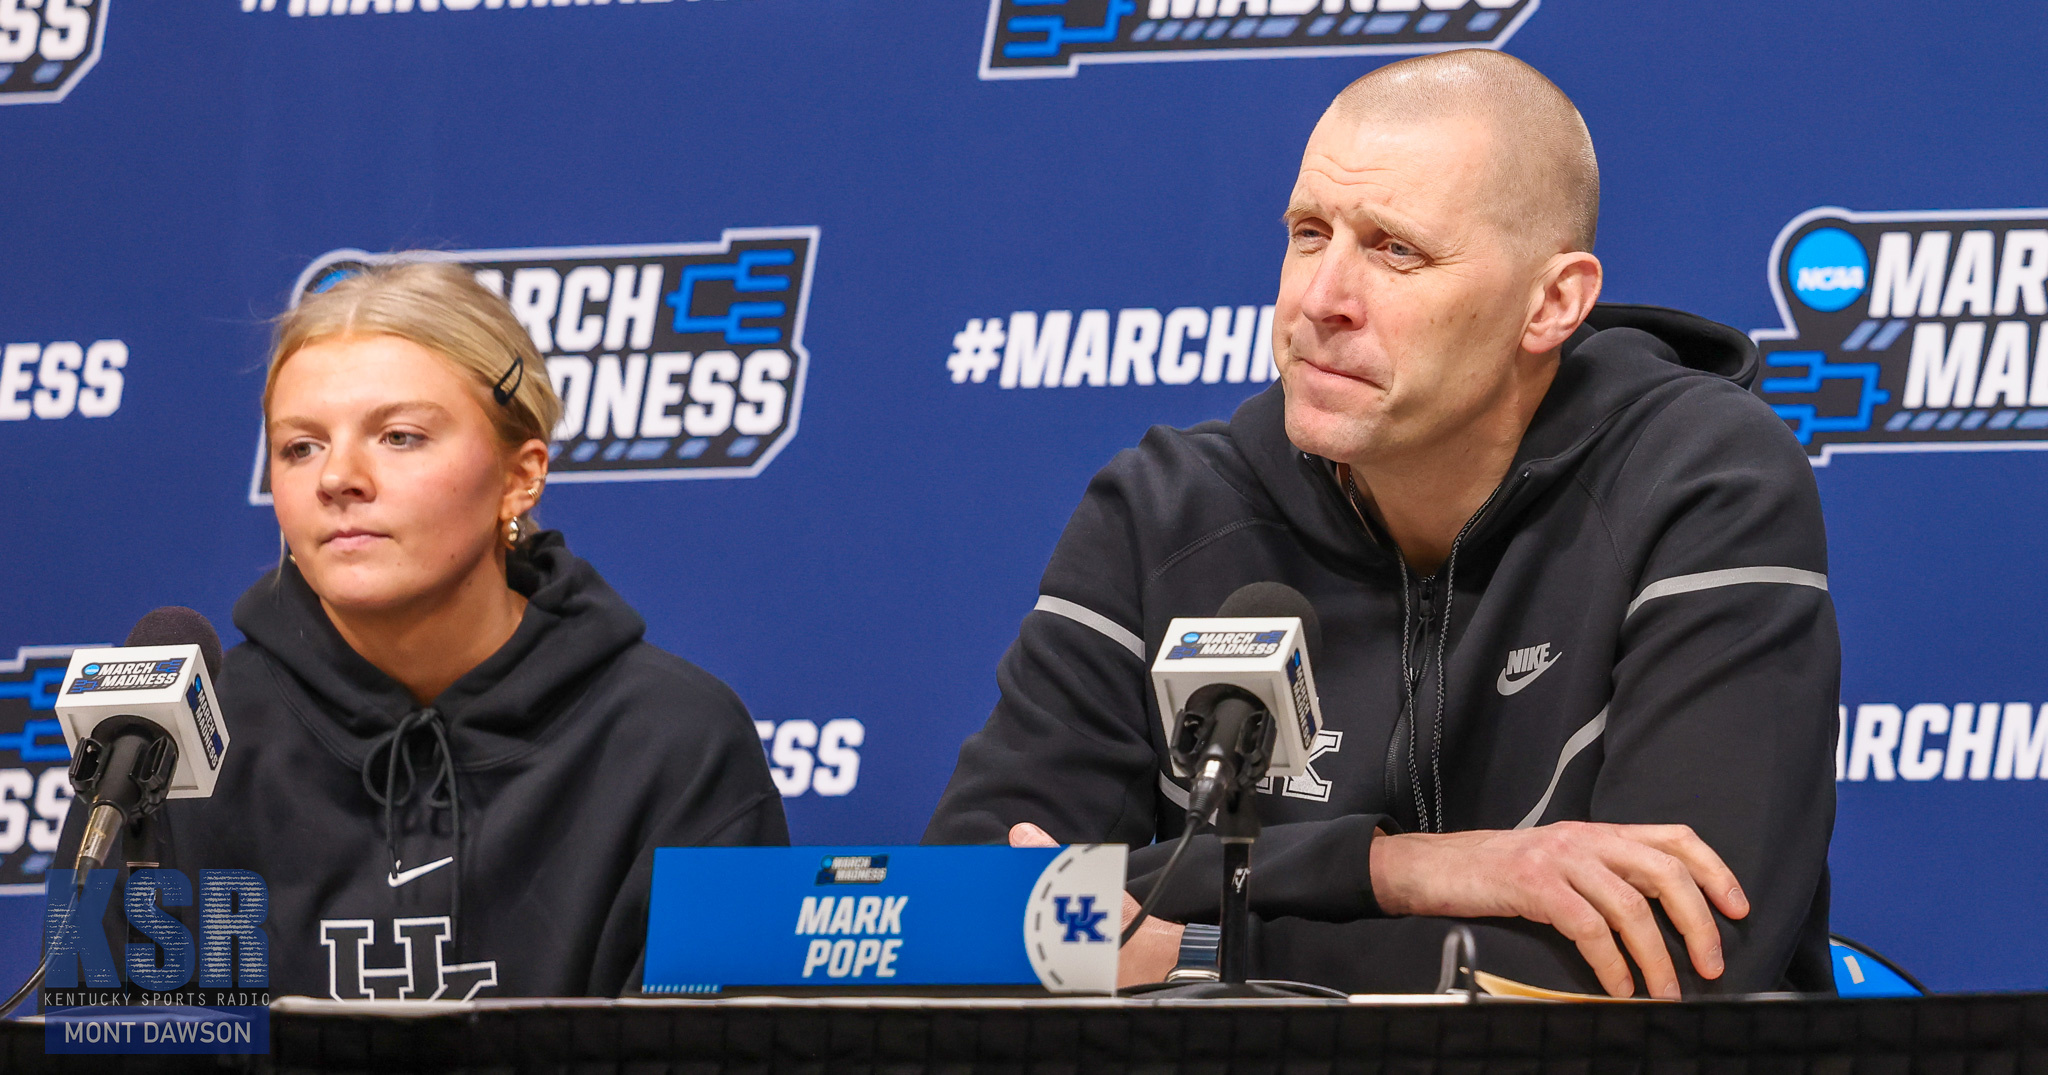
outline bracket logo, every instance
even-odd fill
[[[1829,206],[1802,213],[1783,228],[1770,253],[1771,287],[1784,327],[1754,331],[1765,366],[1757,391],[1790,426],[1817,466],[1836,452],[2048,449],[2048,227],[2048,210],[1859,213]]]
[[[73,794],[68,778],[69,749],[54,711],[73,650],[90,646],[21,646],[12,659],[0,659],[0,822],[0,896],[41,892],[44,873],[54,860],[62,828]]]
[[[61,101],[100,58],[105,25],[105,9],[110,0],[0,0],[0,105]]]
[[[1503,45],[1539,5],[1540,0],[991,0],[979,74],[982,79],[1072,77],[1080,64],[1305,56],[1395,55]]]
[[[550,483],[750,477],[760,473],[796,434],[808,362],[803,336],[818,227],[728,229],[718,242],[660,245],[461,251],[424,255],[468,265],[483,286],[505,297],[541,354],[565,410],[551,441]],[[323,291],[355,268],[393,258],[340,249],[317,258],[300,277],[295,296]],[[249,502],[270,503],[266,446],[260,432]]]

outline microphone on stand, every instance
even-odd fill
[[[125,828],[135,839],[166,798],[210,797],[230,739],[220,715],[212,682],[221,662],[221,644],[211,624],[195,610],[172,606],[151,611],[136,624],[122,647],[76,651],[61,687],[56,711],[74,756],[69,776],[79,799],[91,808],[76,867],[80,874],[106,864],[116,838]]]
[[[1182,836],[1125,937],[1126,941],[1163,892],[1196,827],[1212,817],[1224,850],[1218,958],[1219,982],[1146,989],[1154,996],[1225,997],[1331,995],[1333,991],[1301,983],[1248,982],[1250,851],[1259,834],[1256,788],[1266,776],[1285,777],[1305,772],[1322,722],[1313,681],[1314,654],[1320,648],[1320,627],[1312,605],[1296,589],[1274,582],[1258,582],[1236,590],[1211,619],[1174,619],[1151,671],[1175,774],[1190,779],[1187,822]]]
[[[213,686],[223,656],[218,634],[204,616],[192,609],[173,606],[153,610],[136,623],[123,646],[74,651],[54,708],[73,756],[69,775],[77,797],[90,811],[73,868],[72,915],[91,871],[107,865],[117,840],[125,834],[131,857],[149,842],[152,816],[167,798],[210,797],[230,741]],[[0,1015],[14,1011],[42,983],[50,961],[46,950],[40,965],[0,1010]]]
[[[1234,591],[1212,619],[1176,619],[1168,626],[1167,643],[1153,665],[1153,678],[1176,775],[1191,778],[1189,810],[1206,821],[1223,795],[1253,787],[1267,775],[1286,777],[1304,772],[1322,722],[1311,671],[1320,643],[1320,627],[1312,604],[1298,591],[1277,582],[1257,582]]]

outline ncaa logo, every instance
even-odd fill
[[[550,483],[753,477],[765,468],[796,433],[809,361],[803,338],[818,227],[728,229],[718,242],[440,252],[426,255],[467,265],[485,287],[504,297],[538,349],[565,411],[550,444]],[[301,275],[294,296],[325,291],[356,265],[392,261],[391,257],[341,249],[317,258]],[[260,434],[249,502],[270,503],[266,452]]]
[[[1770,258],[1771,284],[1784,327],[1754,331],[1765,366],[1757,391],[1786,420],[1817,466],[1836,452],[1950,451],[2048,448],[2048,226],[2048,210],[1863,213],[1820,207],[1800,215],[1782,229]]]
[[[1412,54],[1470,47],[1501,47],[1538,6],[1540,0],[991,0],[980,69],[982,79],[1074,76],[1080,64],[1315,56]]]
[[[1863,294],[1867,284],[1868,259],[1862,244],[1846,231],[1835,227],[1822,227],[1807,233],[1793,249],[1787,268],[1795,295],[1808,309],[1833,313],[1851,304]]]
[[[105,9],[110,0],[0,0],[0,105],[61,101],[100,58],[105,23]]]

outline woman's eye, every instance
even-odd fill
[[[1417,256],[1417,252],[1411,247],[1398,241],[1388,242],[1386,249],[1391,256],[1400,259],[1409,259]]]
[[[422,438],[419,434],[407,431],[394,430],[385,432],[382,438],[383,442],[389,446],[399,448],[411,447],[417,444]]]
[[[280,456],[285,460],[295,462],[307,458],[312,452],[313,446],[310,442],[299,441],[286,444],[279,449]]]

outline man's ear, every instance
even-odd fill
[[[1539,277],[1537,290],[1532,296],[1532,309],[1522,342],[1523,351],[1533,354],[1547,354],[1560,348],[1590,313],[1598,298],[1602,286],[1603,270],[1599,260],[1589,252],[1568,252],[1552,257]]]

